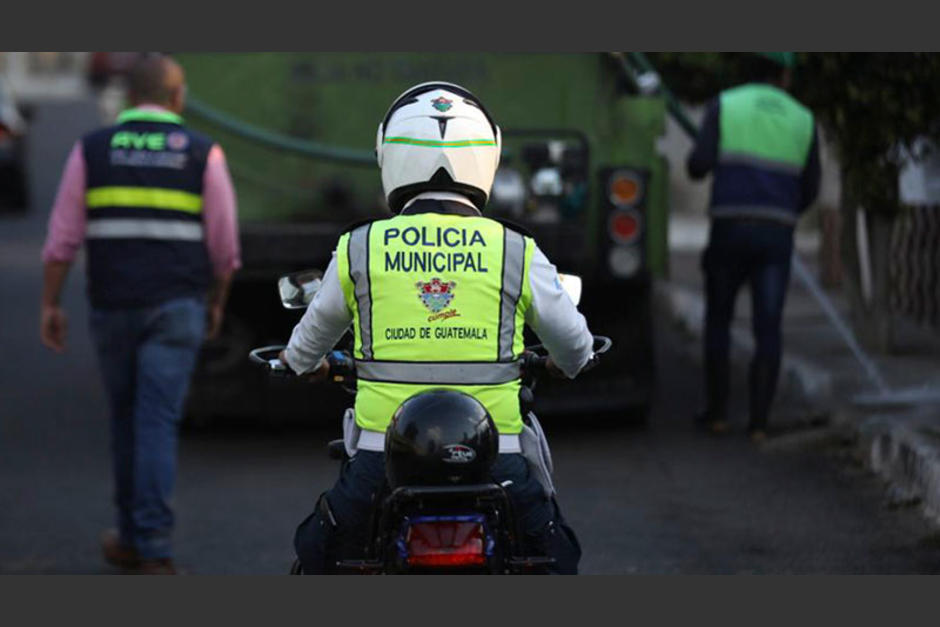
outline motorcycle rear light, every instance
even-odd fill
[[[413,556],[409,558],[408,563],[412,566],[437,567],[452,567],[483,566],[486,562],[485,556],[476,554],[431,554],[422,556]]]
[[[624,244],[631,243],[639,236],[641,227],[640,217],[637,212],[630,210],[620,210],[612,213],[609,219],[608,229],[613,240],[619,243]]]
[[[473,521],[438,520],[438,521],[418,522],[410,525],[405,542],[407,549],[407,563],[412,566],[449,567],[485,565],[486,561],[485,545],[486,541],[485,531],[482,523]]]

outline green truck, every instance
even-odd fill
[[[350,401],[331,387],[311,386],[299,381],[270,381],[250,366],[246,357],[250,347],[285,342],[298,316],[280,308],[274,281],[279,275],[311,267],[325,268],[340,233],[355,220],[388,214],[373,153],[376,128],[393,99],[410,85],[434,79],[462,84],[480,97],[503,130],[504,149],[487,212],[525,227],[560,271],[579,275],[585,280],[581,307],[594,333],[610,336],[616,344],[602,368],[586,374],[576,386],[564,382],[539,391],[537,410],[540,414],[631,412],[644,417],[654,384],[651,279],[667,271],[668,163],[656,150],[656,140],[664,131],[666,104],[661,97],[639,95],[631,83],[628,64],[610,54],[454,54],[278,53],[274,54],[178,54],[186,71],[191,101],[186,122],[212,135],[225,149],[238,193],[243,265],[234,282],[222,337],[205,346],[190,395],[187,415],[194,421],[265,416],[273,419],[320,414],[331,417]]]

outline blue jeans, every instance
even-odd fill
[[[295,536],[295,549],[305,574],[323,574],[331,572],[329,565],[340,559],[362,559],[370,539],[370,519],[377,495],[385,485],[385,467],[384,452],[359,451],[354,457],[343,463],[339,478],[333,488],[321,495],[313,513],[298,526]],[[581,551],[577,537],[565,522],[554,498],[547,498],[537,480],[530,474],[527,462],[520,454],[499,454],[493,470],[493,479],[498,483],[513,481],[506,489],[511,500],[518,527],[522,533],[522,547],[527,555],[549,555],[557,561],[550,569],[556,574],[576,574]],[[335,522],[335,528],[328,520],[331,514]],[[323,507],[328,504],[329,514]]]
[[[706,290],[706,312],[704,349],[707,414],[711,420],[726,420],[730,369],[730,329],[737,294],[744,282],[749,282],[752,304],[752,326],[756,348],[750,369],[750,428],[763,429],[776,386],[782,352],[782,318],[789,275],[793,241],[793,228],[765,220],[719,219],[713,222],[709,243],[702,260]]]
[[[145,308],[112,310],[94,309],[91,313],[91,327],[110,404],[111,448],[119,531],[122,544],[136,549],[143,559],[172,558],[171,535],[174,520],[171,502],[176,476],[178,427],[186,394],[206,327],[206,306],[200,299],[182,298]]]

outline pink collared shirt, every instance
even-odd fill
[[[215,143],[209,153],[203,179],[203,216],[205,240],[214,274],[218,277],[225,276],[241,267],[237,217],[236,196],[224,154],[220,146]],[[67,159],[49,221],[47,236],[42,252],[42,261],[72,262],[85,239],[86,219],[85,195],[86,187],[86,171],[81,142],[76,142]],[[159,107],[144,106],[139,109],[161,111]]]

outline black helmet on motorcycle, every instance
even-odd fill
[[[461,392],[441,389],[422,392],[411,397],[398,407],[386,432],[386,476],[392,488],[404,485],[449,485],[490,482],[490,473],[498,453],[498,434],[494,423],[485,407],[473,397]]]

